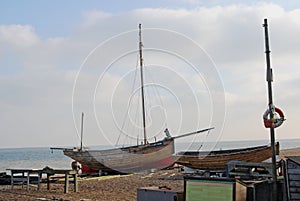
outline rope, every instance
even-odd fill
[[[133,137],[127,134],[125,133],[127,132],[123,132],[126,126],[128,127],[128,132],[133,133],[134,133],[134,126],[131,127],[131,129],[130,131],[128,120],[130,109],[133,108],[132,105],[133,101],[132,100],[134,96],[131,96],[131,97],[127,106],[127,109],[123,119],[123,123],[117,140],[116,142],[116,146],[120,141],[121,135],[124,135],[125,137],[123,140],[123,145],[128,142],[128,139],[136,140],[138,139],[140,134],[137,135],[137,137]],[[138,125],[142,125],[140,119],[138,118],[140,103],[140,93],[138,93],[137,102],[135,109],[132,109],[132,110],[134,114],[134,122],[137,122]],[[138,55],[137,58],[137,62],[136,62],[134,78],[131,89],[131,94],[135,93],[134,92],[135,86],[137,82],[136,81],[138,76],[137,71],[138,73]]]
[[[162,99],[159,92],[158,93],[158,89],[155,87],[150,87],[150,91],[152,89],[154,96],[152,96],[158,98],[158,102],[161,107],[164,108],[166,107],[164,105]],[[145,68],[145,71],[147,71],[147,74],[150,79],[149,80],[153,83],[155,83],[152,75],[150,71],[149,72],[147,68]],[[164,128],[165,128],[169,127],[167,126],[167,122],[164,122]],[[163,115],[162,113],[161,115]]]
[[[200,150],[203,146],[204,141],[203,140],[201,144],[197,150],[199,153]],[[208,130],[206,137],[207,136],[209,135],[211,130]]]

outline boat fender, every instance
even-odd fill
[[[267,128],[276,128],[280,126],[281,126],[285,119],[284,118],[284,114],[279,108],[275,107],[270,110],[271,109],[267,109],[263,115],[264,126]],[[271,119],[268,118],[269,114],[273,111],[274,111],[273,113],[274,115],[274,112],[278,114],[279,116],[279,118],[274,118],[274,117]]]

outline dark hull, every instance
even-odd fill
[[[183,165],[190,168],[208,170],[224,170],[227,162],[234,160],[244,161],[249,162],[261,162],[268,159],[272,156],[271,147],[266,145],[267,146],[262,146],[240,149],[236,149],[219,151],[205,152],[181,152],[177,154],[174,158],[177,164]],[[279,155],[279,142],[276,145],[276,154]]]
[[[64,154],[86,166],[93,169],[100,170],[104,172],[115,173],[113,172],[128,173],[135,173],[149,170],[154,169],[162,169],[171,166],[174,162],[172,156],[174,152],[174,139],[166,139],[155,143],[151,143],[146,145],[134,146],[123,148],[112,149],[106,150],[90,150],[68,149],[64,149]]]

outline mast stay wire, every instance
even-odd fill
[[[158,105],[165,109],[165,107],[163,103],[162,99],[158,90],[157,86],[153,85],[155,86],[150,86],[148,92],[149,90],[149,94],[146,93],[146,96],[148,96],[148,99],[146,100],[150,100],[149,97],[150,92],[152,91],[153,95],[153,96],[158,103]],[[146,68],[147,65],[144,58],[144,70],[148,73],[145,73],[147,76],[148,80],[150,80],[149,84],[153,83],[155,83],[154,81],[154,77],[151,72],[148,68]],[[162,133],[165,128],[167,128],[167,121],[164,121],[164,128],[163,127],[161,131]],[[150,109],[153,105],[151,103],[151,101],[148,101],[149,107]],[[161,112],[161,116],[164,116],[164,113]],[[151,137],[151,139],[156,137],[154,136],[155,137]]]
[[[120,138],[122,134],[125,134],[126,138],[128,137],[134,139],[136,138],[132,137],[131,137],[123,131],[127,122],[129,114],[129,111],[131,107],[132,102],[131,100],[133,96],[131,96],[129,102],[127,106],[126,113],[124,115],[122,126],[120,130],[119,135],[116,142],[116,145],[118,145]],[[137,58],[137,60],[135,70],[133,83],[131,87],[131,95],[134,91],[134,88],[136,83],[137,77],[138,60]],[[124,146],[124,142],[123,140],[123,144]],[[138,104],[139,106],[139,101]]]

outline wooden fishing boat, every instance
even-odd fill
[[[91,150],[69,149],[63,149],[65,155],[70,157],[75,160],[88,167],[95,170],[101,170],[102,172],[111,173],[119,172],[126,173],[134,173],[154,169],[161,169],[169,166],[173,164],[172,154],[174,153],[174,139],[165,139],[161,141],[155,143],[151,143],[144,145],[133,146],[124,148],[120,148],[104,150]]]
[[[169,133],[167,129],[165,131],[166,137],[162,140],[151,143],[148,142],[146,131],[146,123],[144,97],[143,68],[142,47],[143,47],[141,39],[141,25],[139,25],[139,59],[140,69],[141,91],[143,123],[143,143],[138,145],[126,147],[103,150],[88,150],[82,147],[82,139],[81,142],[81,147],[72,149],[64,148],[51,148],[54,149],[62,149],[65,155],[77,161],[86,167],[104,172],[111,173],[119,172],[124,173],[134,173],[148,170],[165,168],[174,164],[173,156],[174,152],[174,139],[196,134],[211,130],[214,128],[209,128],[185,134],[173,137]],[[83,128],[82,124],[81,128]]]
[[[162,140],[157,142],[152,143],[148,143],[141,145],[132,146],[121,148],[110,149],[104,150],[89,150],[82,148],[75,148],[71,149],[65,148],[51,148],[54,149],[63,149],[64,154],[69,157],[77,161],[83,165],[92,169],[97,170],[108,173],[135,173],[155,169],[162,169],[170,166],[174,164],[174,159],[172,155],[174,154],[174,143],[175,139],[208,131],[214,128],[208,128],[197,131],[172,137],[169,135]]]
[[[263,146],[259,146],[247,148],[238,149],[224,150],[208,152],[200,152],[196,151],[180,152],[174,156],[174,160],[176,160],[176,163],[187,167],[195,169],[210,170],[224,170],[227,162],[234,160],[249,162],[261,162],[268,159],[272,156],[271,145],[265,145]],[[279,144],[277,141],[276,146],[276,155],[280,154],[279,153]]]

